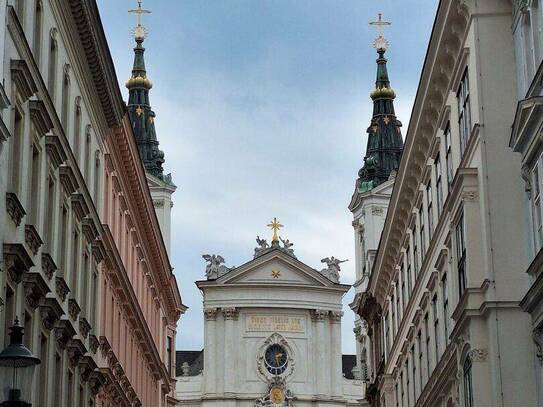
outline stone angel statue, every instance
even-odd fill
[[[289,239],[287,239],[283,240],[280,236],[279,238],[282,243],[283,243],[283,247],[282,249],[288,254],[294,257],[296,257],[294,254],[294,250],[292,249],[293,243],[291,243]]]
[[[216,279],[227,273],[230,269],[224,265],[225,260],[222,256],[218,255],[212,255],[206,254],[201,256],[209,263],[206,266],[206,270],[205,272],[207,279]]]
[[[327,265],[326,269],[321,270],[321,274],[322,274],[334,282],[339,283],[340,264],[348,261],[348,259],[344,260],[339,260],[333,256],[329,258],[327,257],[321,260],[321,262]]]
[[[266,239],[261,239],[257,234],[256,241],[258,245],[259,246],[254,249],[254,255],[255,259],[257,257],[269,248],[269,244],[267,243]]]

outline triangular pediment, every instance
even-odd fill
[[[287,254],[279,250],[275,250],[238,267],[215,281],[216,285],[267,285],[271,284],[278,285],[301,286],[326,287],[338,286],[316,270]]]

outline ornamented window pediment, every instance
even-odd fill
[[[26,61],[22,60],[15,60],[11,59],[11,73],[12,81],[14,82],[18,92],[24,102],[37,92],[37,87]]]

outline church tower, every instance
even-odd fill
[[[141,23],[141,15],[151,13],[140,6],[142,2],[138,0],[138,8],[129,12],[137,15],[137,24],[133,31],[136,44],[134,51],[134,60],[132,74],[126,84],[129,91],[129,98],[127,108],[140,156],[146,171],[148,184],[159,223],[168,254],[170,254],[171,216],[171,209],[173,205],[172,196],[177,187],[172,183],[171,174],[164,174],[163,170],[164,158],[164,152],[160,150],[154,124],[156,116],[150,105],[149,92],[152,87],[152,83],[147,76],[145,65],[143,43],[147,32]]]
[[[370,94],[373,104],[373,113],[370,125],[367,129],[368,141],[363,166],[359,171],[349,209],[353,215],[353,224],[355,236],[356,280],[355,285],[355,298],[350,307],[357,307],[361,295],[366,289],[369,277],[378,246],[394,184],[394,177],[399,167],[403,146],[403,141],[401,133],[401,122],[396,118],[393,101],[396,95],[390,84],[387,68],[387,61],[385,54],[389,44],[380,32],[374,43],[378,56],[377,61],[377,76],[374,89]],[[368,347],[364,324],[357,315],[354,330],[357,341],[357,364],[353,372],[356,377],[364,380],[368,379],[366,375],[367,369],[366,355]],[[380,14],[377,22],[369,23],[380,29],[391,24],[383,21]]]

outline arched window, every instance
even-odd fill
[[[93,193],[94,195],[94,201],[98,211],[100,211],[101,205],[100,182],[102,176],[101,171],[100,151],[96,150],[95,154],[95,158],[94,181]]]
[[[75,110],[74,108],[75,115],[74,119],[73,144],[73,149],[76,160],[79,164],[80,158],[80,150],[81,140],[80,142],[81,134],[81,123],[82,119],[81,118],[82,114],[81,105],[81,97],[77,96],[75,100]]]
[[[70,93],[70,85],[69,68],[69,64],[64,65],[63,73],[61,105],[61,121],[65,131],[69,130],[68,129],[68,104]]]
[[[43,14],[43,6],[41,0],[35,0],[34,24],[34,28],[33,47],[34,58],[38,67],[40,64],[40,60],[41,46],[42,36]]]
[[[467,355],[463,368],[464,393],[464,402],[465,400],[464,407],[473,407],[473,398],[472,375],[472,363],[471,358]]]
[[[52,27],[50,35],[49,57],[48,82],[48,87],[49,93],[54,103],[55,100],[56,73],[57,68],[58,48],[56,37],[57,29]]]

